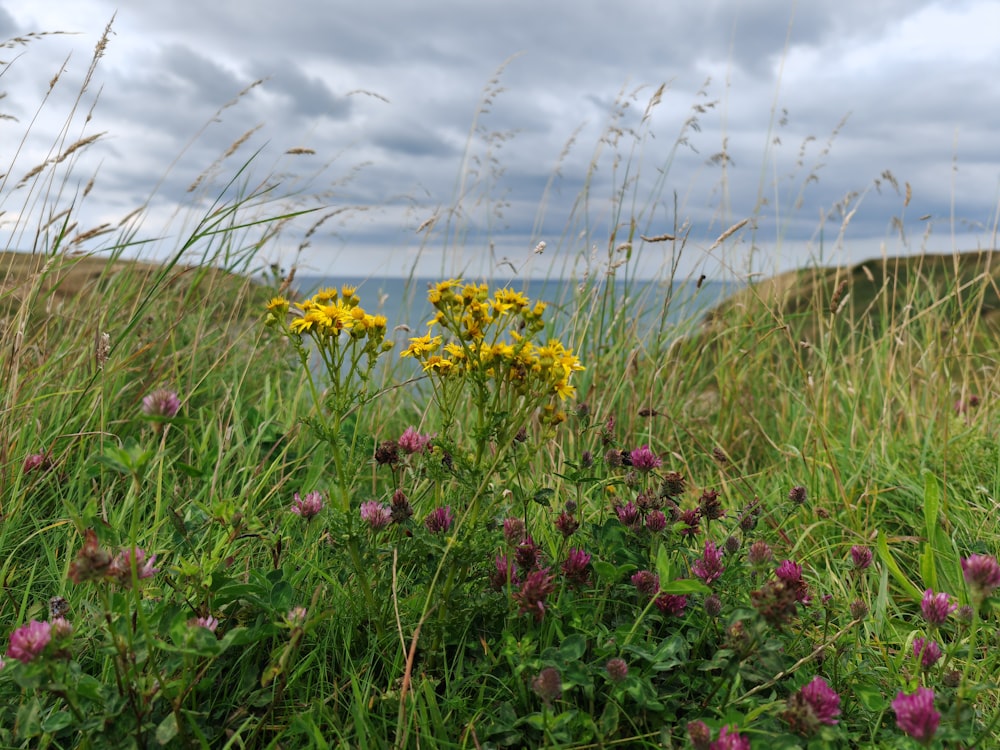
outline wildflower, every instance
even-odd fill
[[[360,509],[360,517],[369,527],[373,531],[378,531],[388,526],[392,519],[391,509],[385,505],[373,500],[362,503]]]
[[[604,459],[606,464],[611,468],[617,468],[622,467],[625,463],[623,452],[617,449],[610,449],[605,454]]]
[[[593,466],[594,460],[592,452],[589,450],[584,450],[581,455],[580,462],[582,468],[589,468]]]
[[[725,568],[721,563],[722,559],[722,552],[711,540],[705,540],[703,556],[697,560],[692,565],[692,572],[707,585],[710,585],[720,577]]]
[[[722,610],[722,601],[718,595],[714,593],[705,598],[703,605],[705,613],[712,618],[718,617]]]
[[[850,554],[852,559],[855,570],[864,570],[871,566],[872,558],[872,552],[870,548],[858,545],[853,545],[850,550]]]
[[[647,570],[640,570],[632,575],[630,580],[640,595],[653,596],[659,591],[659,577],[651,571]]]
[[[655,606],[661,611],[661,613],[679,617],[683,615],[687,604],[687,597],[683,595],[674,595],[665,593],[661,593],[654,601]]]
[[[51,640],[51,631],[52,627],[50,623],[31,620],[31,621],[12,632],[9,638],[9,645],[6,656],[20,661],[25,664],[29,663],[42,653]]]
[[[869,613],[869,606],[862,600],[858,599],[851,602],[849,609],[852,618],[858,620],[864,619]]]
[[[554,525],[564,538],[568,538],[579,529],[580,522],[567,511],[563,511],[557,518]]]
[[[796,485],[789,492],[788,497],[791,502],[800,505],[806,501],[807,497],[807,490],[804,486]]]
[[[962,624],[971,624],[973,618],[974,610],[971,605],[961,605],[955,612],[956,617]]]
[[[158,389],[143,398],[142,407],[143,413],[150,417],[166,419],[174,418],[180,409],[180,401],[176,392],[166,389]]]
[[[553,667],[546,667],[539,672],[532,682],[532,689],[547,707],[551,707],[552,702],[559,699],[562,693],[561,686],[561,676],[558,670]]]
[[[945,622],[949,614],[957,608],[957,605],[950,603],[949,595],[943,592],[936,594],[931,589],[927,589],[924,593],[920,606],[924,617],[927,622],[934,626],[940,626]]]
[[[686,525],[680,529],[681,536],[694,536],[698,534],[700,530],[701,520],[701,515],[699,509],[695,508],[684,511],[680,514],[679,520]]]
[[[128,587],[132,582],[132,573],[134,568],[136,578],[140,580],[151,577],[160,570],[152,567],[157,556],[153,555],[147,558],[147,552],[138,546],[130,548],[123,548],[113,559],[107,569],[107,575],[116,580],[122,585]]]
[[[1000,565],[994,557],[982,554],[974,554],[967,558],[962,558],[961,563],[964,577],[974,600],[981,601],[992,593],[996,588],[1000,587]]]
[[[307,494],[303,499],[299,493],[295,493],[292,505],[290,509],[292,513],[297,515],[307,521],[319,514],[323,507],[323,501],[322,496],[318,491],[314,491]]]
[[[635,531],[640,528],[642,519],[638,508],[630,500],[623,506],[619,505],[614,508],[620,522],[630,530]]]
[[[519,604],[519,614],[532,613],[538,623],[543,619],[545,610],[545,601],[548,595],[555,590],[554,579],[547,567],[533,571],[529,574],[518,591],[514,593],[514,598]]]
[[[571,584],[583,586],[589,581],[589,569],[591,558],[590,554],[581,549],[571,548],[561,566],[562,573]]]
[[[769,545],[764,540],[756,540],[750,547],[748,553],[748,560],[753,567],[760,568],[768,567],[773,559],[773,553]]]
[[[541,558],[541,549],[530,535],[524,537],[515,550],[515,559],[518,567],[522,572],[534,569],[539,565]]]
[[[773,627],[780,628],[789,622],[795,615],[797,611],[796,606],[797,601],[795,584],[779,579],[773,579],[768,581],[758,590],[751,592],[751,601],[752,605],[766,622]]]
[[[430,533],[437,534],[446,532],[451,528],[453,521],[453,517],[450,506],[442,506],[435,509],[428,514],[424,521],[425,526]]]
[[[660,495],[665,498],[673,499],[683,494],[685,487],[685,480],[682,474],[675,471],[669,471],[664,477],[660,490]]]
[[[691,721],[686,726],[688,737],[692,745],[695,750],[709,750],[711,743],[711,731],[707,725],[701,721]]]
[[[624,681],[628,673],[628,666],[624,659],[615,657],[608,660],[605,666],[606,671],[609,677],[613,682],[618,683]]]
[[[913,642],[913,651],[914,657],[920,660],[922,668],[926,670],[930,669],[943,655],[942,651],[938,644],[932,640],[916,637]]]
[[[69,569],[69,577],[74,583],[78,584],[88,581],[104,579],[113,558],[110,553],[99,546],[96,533],[92,528],[86,530],[84,536],[84,544],[77,554]]]
[[[392,523],[403,523],[413,516],[413,510],[405,493],[400,489],[396,489],[393,494],[390,501],[391,505],[390,512]]]
[[[70,608],[66,599],[60,596],[56,596],[49,599],[49,614],[50,620],[61,618],[64,618],[69,612]]]
[[[36,470],[42,472],[48,471],[52,466],[51,458],[48,453],[34,453],[25,457],[22,469],[23,474],[28,474]]]
[[[502,590],[509,583],[512,585],[519,585],[519,579],[512,564],[505,555],[496,555],[494,569],[489,576],[489,581],[492,588],[497,591]]]
[[[434,436],[430,434],[422,434],[410,425],[403,433],[398,440],[398,447],[408,454],[418,454],[423,452],[430,443]]]
[[[288,611],[285,617],[285,624],[289,627],[294,629],[302,627],[306,623],[308,614],[307,609],[301,606],[297,606]]]
[[[802,577],[802,567],[790,560],[785,560],[778,567],[775,572],[776,576],[787,583],[794,588],[797,601],[804,604],[809,604],[811,600],[808,591],[808,586]]]
[[[786,709],[780,714],[794,732],[805,737],[810,737],[817,733],[821,725],[834,725],[838,722],[836,718],[840,713],[840,696],[830,688],[823,678],[816,676],[813,680],[788,698],[786,702]]]
[[[638,471],[647,472],[660,467],[662,465],[662,461],[650,448],[646,443],[640,447],[631,451],[630,456],[632,466]]]
[[[215,618],[211,616],[191,618],[187,623],[193,628],[204,628],[215,634],[220,622]]]
[[[709,750],[751,750],[750,740],[736,732],[737,727],[724,726],[720,732],[718,739],[709,746]]]
[[[524,539],[526,527],[525,523],[522,519],[514,517],[509,517],[503,521],[503,535],[507,543],[511,546],[516,546]]]
[[[399,446],[397,442],[393,440],[387,440],[380,443],[376,448],[374,456],[375,460],[378,465],[388,465],[392,466],[398,463],[399,459]]]
[[[929,742],[936,732],[940,722],[940,713],[934,709],[934,691],[928,688],[921,687],[913,694],[909,696],[900,691],[891,704],[896,716],[897,726],[904,732],[920,742],[925,743]]]
[[[739,551],[741,547],[741,539],[735,535],[729,535],[724,542],[724,549],[727,554],[732,555]]]
[[[725,512],[721,505],[718,493],[713,490],[705,490],[699,498],[698,504],[700,516],[708,521],[717,520],[724,516]]]
[[[664,530],[667,524],[667,519],[665,514],[660,510],[652,510],[645,517],[645,528],[652,533],[658,533]]]

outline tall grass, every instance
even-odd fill
[[[693,121],[688,120],[648,191],[637,173],[663,89],[653,91],[637,129],[622,128],[623,96],[591,165],[611,153],[618,185],[606,202],[583,190],[556,257],[579,246],[571,296],[549,310],[487,283],[443,282],[430,291],[439,316],[423,344],[424,320],[379,321],[367,289],[330,288],[311,300],[296,298],[292,278],[251,281],[269,243],[298,230],[304,241],[331,212],[273,180],[251,181],[251,158],[219,182],[232,148],[197,183],[208,204],[195,209],[164,263],[125,261],[149,244],[135,215],[115,227],[77,228],[78,197],[63,200],[74,154],[96,142],[88,136],[56,145],[45,162],[0,185],[0,205],[21,205],[11,241],[36,253],[3,259],[0,436],[0,622],[11,636],[0,680],[0,744],[12,747],[733,747],[906,746],[908,736],[949,747],[988,747],[997,737],[994,588],[1000,585],[995,514],[1000,478],[995,426],[997,289],[992,254],[876,260],[846,269],[811,268],[742,290],[687,336],[664,324],[651,333],[635,325],[645,307],[666,312],[690,231],[684,219],[664,216],[666,174]],[[490,193],[463,172],[453,207],[439,215],[449,253],[463,246],[470,196]],[[662,298],[636,296],[636,255],[666,244]],[[718,230],[720,247],[754,226],[747,216]],[[598,236],[592,218],[597,203],[612,216],[606,236]],[[401,349],[423,366],[403,370]],[[391,350],[396,325],[410,328]]]

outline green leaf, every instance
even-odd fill
[[[661,584],[660,588],[661,592],[673,595],[706,594],[710,594],[713,590],[697,579],[678,579],[664,584],[661,577]]]
[[[898,583],[904,590],[906,594],[914,600],[919,601],[922,596],[922,591],[912,582],[900,568],[898,564],[892,556],[889,550],[887,540],[884,532],[879,531],[877,536],[876,547],[879,556]]]
[[[935,552],[932,542],[924,544],[922,553],[920,557],[920,566],[922,579],[926,587],[936,590],[938,590],[935,560]]]
[[[45,732],[54,733],[66,728],[75,722],[73,715],[68,711],[58,711],[45,718],[41,723],[41,729]]]
[[[617,575],[617,569],[612,563],[600,560],[593,560],[591,564],[594,571],[598,577],[608,582],[615,582]]]
[[[156,740],[161,746],[167,744],[177,735],[178,731],[175,713],[170,713],[163,719],[157,727],[155,732]]]
[[[661,582],[667,582],[671,580],[671,563],[665,546],[661,545],[657,550],[656,561],[656,571]]]
[[[582,658],[586,651],[587,645],[585,637],[579,634],[574,634],[565,638],[561,644],[558,651],[560,659],[567,661],[576,661]]]
[[[536,490],[532,497],[532,501],[537,504],[547,507],[551,507],[551,499],[555,494],[555,490],[552,488],[542,488],[537,490]]]
[[[938,530],[938,517],[940,506],[940,488],[936,477],[932,472],[924,470],[924,504],[923,508],[925,527],[925,534],[930,544],[934,545]]]

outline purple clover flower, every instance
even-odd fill
[[[801,688],[800,693],[805,702],[809,705],[818,721],[823,724],[835,726],[838,722],[836,717],[840,714],[840,695],[830,687],[822,677],[816,676],[808,684]]]
[[[941,715],[934,707],[934,691],[928,688],[921,687],[913,694],[909,696],[900,691],[891,704],[896,716],[897,726],[904,732],[920,742],[925,743],[929,742],[936,732],[940,722]]]
[[[631,460],[631,464],[637,471],[648,472],[660,467],[663,461],[655,454],[652,451],[648,445],[645,444],[640,447],[631,451],[630,456]]]
[[[613,682],[618,683],[624,681],[628,674],[628,666],[624,659],[617,657],[610,658],[605,666],[606,671],[609,677]]]
[[[852,559],[855,570],[863,570],[869,568],[872,562],[872,552],[870,548],[859,545],[853,545],[850,550],[850,554]]]
[[[21,661],[26,664],[31,662],[42,653],[51,640],[51,623],[32,620],[10,633],[8,649],[5,656]]]
[[[638,507],[630,500],[624,506],[620,505],[615,507],[616,513],[620,522],[632,531],[636,531],[641,525],[642,521]]]
[[[993,556],[981,554],[974,554],[967,558],[962,558],[961,563],[964,577],[975,600],[980,601],[988,596],[1000,586],[1000,565]]]
[[[563,562],[561,566],[562,573],[571,584],[583,586],[589,581],[589,568],[591,559],[591,555],[582,549],[571,548],[566,558]]]
[[[132,569],[134,564],[137,579],[146,579],[151,577],[160,570],[153,567],[157,555],[147,556],[147,552],[140,547],[122,548],[111,562],[107,569],[107,574],[124,586],[129,587],[132,582]]]
[[[659,576],[648,570],[640,570],[632,575],[630,579],[633,585],[640,594],[651,597],[659,592]]]
[[[667,519],[665,514],[661,510],[655,509],[647,513],[645,520],[645,526],[648,531],[655,534],[663,531],[667,525]]]
[[[751,745],[749,739],[737,733],[737,727],[724,726],[720,732],[718,739],[709,746],[709,750],[751,750]]]
[[[373,531],[378,531],[388,526],[392,519],[391,509],[385,505],[372,500],[362,503],[360,509],[360,517],[369,527]]]
[[[425,526],[430,533],[437,534],[447,532],[451,527],[453,523],[453,516],[450,506],[442,506],[435,509],[428,514],[424,521]]]
[[[215,634],[219,624],[219,621],[210,615],[205,617],[201,617],[193,618],[188,621],[189,626],[193,628],[204,628]]]
[[[957,605],[951,603],[949,595],[943,592],[935,594],[932,589],[926,589],[920,604],[924,619],[933,626],[940,626],[946,621],[949,614],[957,609]]]
[[[294,494],[293,503],[290,509],[292,513],[298,515],[305,520],[308,521],[320,513],[324,506],[322,495],[317,491],[307,493],[303,499],[298,492]]]
[[[168,419],[175,417],[180,408],[180,401],[176,392],[168,389],[158,389],[143,398],[142,405],[142,412],[148,416],[157,418]]]
[[[935,641],[918,637],[913,640],[913,653],[915,658],[919,659],[924,670],[929,670],[941,658],[943,654],[941,649]]]
[[[408,454],[417,454],[422,453],[434,438],[434,434],[420,434],[414,427],[410,426],[403,433],[400,437],[397,442],[398,447]]]
[[[720,577],[725,568],[721,563],[722,559],[722,551],[710,540],[705,541],[703,556],[697,560],[692,565],[692,572],[707,585],[710,585]]]
[[[680,617],[684,614],[687,603],[687,596],[683,595],[676,595],[664,593],[660,593],[654,601],[655,606],[664,614]]]
[[[514,593],[514,599],[519,603],[519,614],[531,613],[538,623],[544,618],[546,597],[555,590],[554,578],[550,573],[548,568],[543,568],[534,571],[529,574],[518,591]]]

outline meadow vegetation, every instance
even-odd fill
[[[513,284],[445,277],[428,288],[433,320],[385,320],[371,291],[335,284],[303,297],[287,273],[269,273],[263,251],[317,217],[276,183],[241,183],[248,161],[222,186],[206,179],[199,189],[218,192],[161,263],[147,266],[122,261],[147,244],[131,223],[94,234],[73,227],[77,206],[60,192],[83,144],[65,144],[35,172],[12,162],[0,187],[0,209],[22,206],[12,237],[29,238],[34,257],[4,256],[0,297],[0,625],[7,642],[0,678],[0,745],[7,747],[696,747],[987,747],[998,741],[997,510],[1000,464],[992,406],[998,389],[993,254],[873,261],[851,269],[814,269],[748,288],[717,309],[692,336],[633,326],[641,306],[668,307],[671,300],[630,295],[635,257],[655,241],[689,253],[684,233],[650,227],[660,195],[630,196],[631,178],[610,199],[617,230],[580,241],[584,259],[595,242],[606,249],[562,306],[529,299]],[[624,135],[612,121],[608,139],[624,162],[645,131]],[[749,229],[738,221],[720,244]]]

